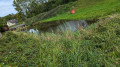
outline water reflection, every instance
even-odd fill
[[[29,33],[39,33],[38,29],[34,30],[36,29],[31,29],[30,28]]]
[[[85,20],[82,20],[78,21],[69,21],[65,23],[58,26],[57,29],[58,30],[64,31],[68,30],[73,31],[80,30],[78,29],[87,27],[88,24],[87,23]]]
[[[83,28],[85,28],[89,25],[88,24],[85,20],[80,20],[78,21],[64,21],[60,22],[62,21],[58,22],[56,22],[44,23],[36,26],[34,26],[38,28],[36,29],[37,28],[31,29],[30,28],[29,33],[45,32],[55,32],[53,33],[60,32],[64,32],[68,30],[73,31],[73,32]],[[38,32],[38,30],[39,30],[39,31]]]

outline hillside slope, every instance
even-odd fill
[[[44,13],[40,13],[40,14],[31,18],[28,18],[25,22],[27,25],[38,22],[42,23],[43,22],[53,21],[60,20],[79,20],[83,19],[81,20],[85,19],[83,20],[94,19],[92,18],[97,19],[104,17],[113,13],[120,12],[120,6],[119,8],[120,4],[120,0],[77,0],[79,1],[69,3],[69,4],[62,5],[55,8],[49,11]],[[72,9],[72,5],[73,7],[74,5],[76,12],[75,14],[71,14],[70,10]]]
[[[85,19],[85,20],[89,19],[93,19],[94,18],[95,19],[96,17],[96,19],[104,17],[113,13],[120,12],[120,0],[99,0],[101,1],[97,0],[83,0],[85,1],[81,0],[76,1],[78,2],[74,2],[76,3],[75,7],[76,13],[74,14],[68,13],[66,12],[58,16],[47,19],[41,21],[39,22],[44,22],[58,20],[78,20]],[[82,1],[84,2],[81,2]]]
[[[120,0],[78,0],[78,1],[64,5],[57,11],[61,13],[57,13],[53,9],[53,15],[50,11],[51,15],[47,17],[47,12],[39,15],[32,18],[33,19],[29,18],[26,23],[30,22],[30,24],[37,22],[41,23],[51,21],[51,22],[57,20],[77,20],[86,19],[84,20],[93,19],[99,19],[96,23],[89,25],[87,28],[83,29],[79,29],[78,31],[74,32],[69,31],[69,30],[63,33],[42,33],[38,35],[23,32],[9,31],[3,34],[3,36],[0,40],[0,67],[49,67],[120,67],[120,18]],[[76,12],[77,13],[71,15],[70,10],[73,5],[75,6]],[[65,8],[66,5],[71,8]],[[44,18],[46,17],[50,19],[48,19]],[[41,16],[43,17],[41,20]],[[61,9],[65,9],[63,10],[62,10]]]
[[[84,67],[120,67],[120,48],[119,50],[120,44],[120,15],[118,14],[117,14],[109,16],[112,18],[108,18],[104,20],[102,19],[98,22],[89,26],[88,28],[80,30],[76,32],[72,32],[68,31],[62,34],[58,34],[48,33],[39,35],[35,35],[21,32],[8,32],[3,35],[2,39],[0,39],[0,67],[7,67],[11,66],[16,67],[16,66],[23,67],[29,66],[40,67],[74,67],[72,66],[77,67],[77,66]]]
[[[41,13],[36,16],[35,16],[31,18],[26,19],[25,21],[27,25],[37,22],[38,22],[45,19],[58,16],[62,14],[66,14],[64,13],[69,14],[70,14],[70,10],[71,10],[73,6],[77,9],[78,7],[78,9],[83,8],[94,5],[98,3],[103,2],[102,0],[77,0],[79,1],[69,3],[64,5],[61,5],[47,12]]]

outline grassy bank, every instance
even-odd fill
[[[97,4],[105,1],[106,0],[79,0],[75,2],[70,2],[70,3],[58,6],[55,8],[47,12],[41,13],[31,18],[26,19],[24,22],[28,25],[32,24],[33,23],[41,21],[49,18],[61,16],[61,14],[64,15],[71,15],[70,9],[71,10],[74,5],[75,9],[78,9],[76,10],[81,9],[82,10],[84,8],[89,8],[89,7]],[[58,19],[53,19],[56,20]],[[70,20],[69,18],[68,20]],[[51,21],[53,21],[52,19]],[[59,18],[59,20],[60,20],[60,19]]]
[[[120,16],[118,15],[113,15],[108,18],[104,20],[102,19],[98,22],[89,26],[88,28],[79,30],[80,31],[72,32],[68,31],[62,34],[44,33],[46,34],[36,35],[31,34],[16,32],[6,32],[0,40],[0,66],[6,66],[6,67],[10,66],[15,67],[13,66],[25,67],[32,66],[37,67],[35,66],[42,67],[84,67],[119,67],[120,65],[120,27]]]
[[[10,67],[8,66],[14,67],[18,67],[16,66],[23,67],[30,67],[28,66],[35,67],[120,67],[120,18],[120,13],[119,15],[120,10],[119,5],[120,7],[120,1],[118,0],[78,0],[78,1],[64,5],[60,6],[62,8],[56,8],[49,12],[43,13],[36,16],[31,19],[28,19],[28,23],[30,20],[30,24],[39,21],[39,23],[51,21],[60,20],[72,20],[91,19],[98,19],[100,20],[96,23],[92,24],[85,29],[81,29],[75,32],[68,31],[61,34],[61,33],[56,34],[52,33],[44,33],[40,35],[31,34],[22,32],[10,32],[10,31],[3,34],[3,36],[0,40],[0,67]],[[71,15],[70,10],[72,6],[75,6],[76,13]],[[58,11],[53,11],[56,9]],[[100,19],[103,18],[104,16],[104,19]],[[47,16],[50,15],[49,17]],[[48,18],[50,19],[45,19]]]
[[[83,0],[85,1],[81,0],[77,0],[79,1],[73,3],[75,3],[74,7],[75,6],[76,13],[75,14],[71,14],[70,10],[66,12],[64,12],[64,13],[51,18],[40,21],[41,22],[45,22],[59,20],[77,20],[86,19],[84,20],[91,19],[96,19],[100,18],[105,17],[108,15],[112,14],[113,13],[120,12],[120,6],[119,8],[120,4],[120,1],[118,0],[99,0],[101,1],[95,0]]]

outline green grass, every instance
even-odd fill
[[[104,17],[111,14],[116,12],[120,12],[120,6],[119,8],[120,4],[120,1],[118,0],[100,0],[102,1],[94,0],[89,1],[91,0],[83,0],[85,1],[81,0],[77,0],[79,1],[73,3],[77,4],[75,6],[76,13],[74,14],[69,13],[71,12],[64,12],[64,13],[54,17],[40,21],[40,23],[45,22],[59,20],[77,20],[86,19],[84,20],[91,19],[95,19],[96,18],[97,19],[103,17]]]
[[[70,10],[72,9],[72,6],[75,6],[76,9],[87,8],[88,6],[92,6],[98,3],[100,3],[104,1],[105,0],[79,0],[75,2],[70,2],[70,3],[58,6],[55,8],[47,12],[41,13],[31,18],[26,19],[24,22],[28,25],[30,25],[36,22],[40,22],[39,21],[53,17],[60,16],[62,14],[70,14]]]
[[[116,15],[112,15],[111,18],[106,18],[108,19],[102,20],[102,19],[98,22],[89,26],[88,28],[79,30],[80,31],[72,32],[68,31],[62,34],[44,33],[46,34],[36,35],[26,33],[18,32],[6,32],[0,40],[0,66],[3,67],[7,67],[11,66],[13,67],[17,66],[22,67],[30,66],[39,67],[120,67],[120,48],[119,50],[120,44],[120,16],[115,14]]]
[[[68,31],[61,34],[61,33],[56,34],[52,33],[44,33],[40,35],[32,34],[21,32],[10,32],[10,31],[3,34],[3,36],[0,40],[0,67],[10,67],[8,66],[14,67],[18,67],[16,66],[23,67],[30,67],[28,66],[35,67],[120,67],[120,19],[120,13],[119,15],[120,10],[119,5],[120,7],[120,1],[118,0],[80,0],[73,3],[70,3],[66,5],[69,7],[71,4],[75,6],[76,12],[75,14],[72,14],[68,11],[67,10],[72,8],[65,8],[63,11],[61,15],[61,13],[55,17],[40,21],[41,22],[39,23],[44,22],[59,20],[73,20],[90,19],[94,19],[99,18],[99,22],[92,24],[85,29],[82,29],[75,32]],[[104,19],[100,19],[104,17],[108,17]],[[54,16],[58,13],[56,12],[57,13],[52,13],[55,15]],[[33,16],[32,20],[33,19],[36,21]],[[39,17],[37,16],[37,21]]]

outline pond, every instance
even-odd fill
[[[28,31],[31,33],[35,33],[40,32],[38,33],[45,32],[55,33],[58,32],[64,32],[68,30],[73,31],[73,32],[79,30],[83,28],[85,28],[89,25],[87,21],[85,20],[69,20],[67,21],[62,20],[58,21],[54,21],[45,23],[36,24],[30,27],[29,27]]]

